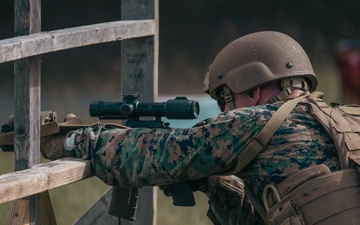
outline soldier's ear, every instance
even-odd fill
[[[248,97],[248,99],[249,103],[250,103],[255,106],[256,105],[257,105],[260,99],[261,95],[261,91],[260,87],[257,87],[251,90],[247,93]]]

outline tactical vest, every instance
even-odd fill
[[[353,105],[343,106],[344,105],[331,106],[327,105],[322,99],[323,93],[319,92],[315,92],[285,102],[274,114],[262,131],[259,134],[239,156],[237,165],[233,172],[236,173],[242,169],[264,149],[271,138],[289,114],[298,103],[306,98],[303,102],[309,104],[312,115],[318,120],[333,139],[338,153],[342,170],[334,172],[330,172],[329,168],[324,165],[318,165],[303,170],[291,176],[278,185],[267,184],[264,189],[262,199],[259,199],[253,192],[249,185],[245,184],[246,192],[254,206],[267,224],[272,225],[327,225],[331,224],[336,225],[355,225],[360,224],[360,175],[359,171],[360,165],[360,106]]]

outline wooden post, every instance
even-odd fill
[[[40,56],[36,56],[17,60],[14,64],[14,91],[15,99],[14,118],[15,126],[14,124],[15,135],[14,139],[15,159],[15,170],[22,170],[40,163],[40,83]],[[41,0],[15,0],[14,12],[15,16],[15,35],[18,36],[41,32]],[[22,224],[26,223],[33,224],[40,224],[39,205],[39,195],[35,195],[27,198],[18,200],[13,203],[12,213],[9,219],[9,224]]]
[[[121,41],[121,87],[120,94],[132,94],[136,93],[140,95],[140,101],[157,101],[158,92],[158,4],[158,0],[122,0],[121,10],[122,21],[146,21],[151,20],[155,21],[155,30],[152,34],[145,37],[145,35],[137,36],[143,38],[134,38]],[[136,216],[136,220],[131,222],[123,219],[119,219],[107,213],[110,205],[111,196],[114,188],[108,191],[91,207],[89,211],[76,221],[74,225],[87,224],[91,222],[94,224],[141,225],[155,225],[157,216],[157,189],[153,187],[141,188],[140,194],[140,198]]]
[[[122,46],[122,66],[121,81],[122,87],[120,93],[138,93],[143,101],[155,101],[157,97],[158,67],[158,0],[124,0],[122,6],[122,20],[136,20],[141,22],[127,21],[121,25],[113,23],[80,27],[69,30],[64,34],[60,31],[48,35],[42,34],[35,34],[41,31],[41,0],[15,0],[15,35],[22,37],[6,40],[0,43],[0,62],[15,60],[14,67],[15,104],[14,115],[14,129],[15,171],[23,170],[34,166],[40,163],[40,139],[41,73],[40,58],[39,54],[97,43],[133,38],[138,39],[126,41]],[[48,192],[14,201],[8,224],[39,224],[43,225],[56,223]],[[130,224],[137,224],[152,225],[156,223],[156,188],[143,188],[136,222]],[[108,28],[106,38],[95,35]],[[115,221],[125,225],[127,221]],[[32,48],[24,47],[24,42],[28,46]],[[40,215],[41,210],[47,212]],[[57,43],[56,38],[62,40]],[[113,218],[107,221],[113,222]]]
[[[158,0],[127,0],[122,2],[122,11],[121,9],[122,20],[154,19],[156,22],[156,28],[155,35],[147,37],[125,40],[121,42],[121,90],[122,94],[126,94],[139,93],[142,101],[152,101],[157,99],[158,95]]]
[[[122,20],[130,20],[153,19],[156,21],[156,30],[154,36],[125,40],[121,42],[121,94],[139,94],[140,100],[143,101],[156,101],[158,96],[158,12],[158,0],[123,0],[121,6],[121,12]],[[157,213],[156,209],[157,205],[157,189],[153,187],[144,187],[146,188],[141,188],[139,204],[135,222],[130,222],[125,220],[121,220],[121,225],[131,224],[148,225],[152,225],[156,224]]]

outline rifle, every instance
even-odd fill
[[[160,103],[146,103],[138,101],[138,94],[123,95],[123,102],[114,102],[92,101],[89,107],[89,112],[92,117],[97,117],[100,119],[115,119],[126,120],[125,125],[129,127],[165,128],[169,128],[169,123],[166,123],[161,120],[162,116],[168,119],[197,119],[199,112],[199,103],[195,101],[189,100],[185,97],[176,97],[175,99]],[[139,188],[125,188],[113,187],[112,197],[109,209],[109,214],[128,220],[135,220],[135,216],[139,197]],[[173,200],[173,204],[176,206],[195,206],[195,201],[193,192],[189,184],[185,181],[170,185],[171,193]]]

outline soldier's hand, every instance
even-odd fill
[[[213,176],[209,177],[206,177],[194,180],[190,180],[186,181],[190,186],[193,192],[198,191],[204,192],[205,193],[209,191],[209,180],[212,179]],[[160,188],[159,189],[163,191],[164,194],[168,197],[172,196],[173,191],[171,185],[162,185],[158,187]]]
[[[85,126],[79,118],[73,114],[68,114],[64,119],[63,123],[57,123],[59,132],[41,138],[41,146],[40,150],[43,157],[47,159],[54,160],[61,158],[72,156],[75,156],[75,153],[72,151],[68,151],[65,146],[65,141],[70,134],[73,130],[79,127]]]

